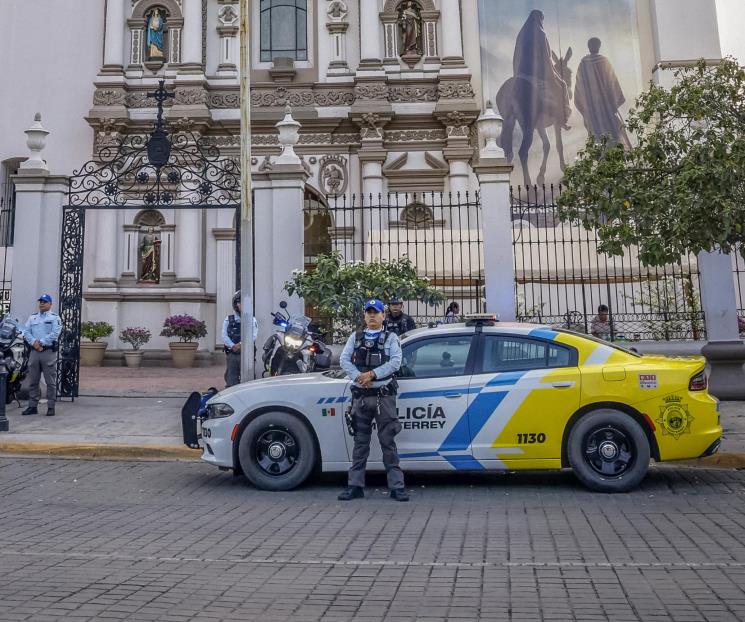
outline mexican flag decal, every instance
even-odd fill
[[[322,409],[322,416],[332,416],[332,417],[336,415],[336,411],[335,408],[326,408]]]

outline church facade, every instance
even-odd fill
[[[297,150],[307,171],[306,200],[308,211],[328,205],[331,197],[378,197],[397,192],[396,213],[384,226],[404,228],[412,213],[439,223],[435,196],[466,197],[479,189],[474,169],[479,147],[474,122],[491,99],[511,134],[501,145],[515,165],[514,184],[556,182],[588,132],[611,132],[623,143],[620,118],[647,81],[667,79],[659,64],[712,56],[709,47],[683,34],[694,27],[717,28],[714,8],[695,26],[673,0],[581,1],[556,3],[536,0],[253,0],[250,5],[252,168],[263,172],[280,151],[276,126],[288,105],[301,126]],[[1,177],[6,209],[13,201],[13,177],[26,154],[23,132],[38,110],[50,135],[43,155],[54,175],[69,175],[109,146],[151,130],[157,112],[152,93],[162,79],[173,96],[165,106],[171,128],[192,132],[226,159],[239,157],[239,0],[59,0],[52,4],[37,0],[2,6],[7,59],[20,59],[5,78],[5,116],[0,147]],[[148,347],[164,349],[167,340],[157,336],[164,317],[184,311],[206,320],[210,332],[202,347],[210,350],[220,344],[220,326],[235,288],[235,213],[228,210],[183,211],[145,208],[108,214],[91,213],[86,223],[83,318],[108,321],[117,328],[146,325],[156,335]],[[330,234],[337,249],[371,225],[362,219],[356,232],[337,223]],[[552,104],[541,103],[525,84],[552,92]],[[306,246],[317,244],[318,228],[307,222]],[[23,46],[23,33],[33,33],[33,46]],[[621,18],[609,21],[604,10],[617,12]],[[452,278],[448,296],[460,294]],[[109,340],[112,348],[120,347],[115,333]],[[531,122],[525,111],[536,109]],[[4,260],[12,263],[12,248]]]

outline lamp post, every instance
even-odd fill
[[[0,432],[9,432],[9,422],[6,415],[6,402],[7,394],[6,396],[7,386],[8,370],[3,359],[0,363]]]
[[[253,290],[254,286],[253,269],[253,209],[251,189],[251,134],[250,111],[250,85],[249,0],[240,0],[240,100],[241,190],[240,250],[241,332],[241,381],[253,380],[255,376],[255,361],[253,327],[254,307]]]

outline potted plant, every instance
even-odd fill
[[[166,318],[160,336],[179,338],[179,342],[169,342],[174,367],[179,368],[192,367],[195,354],[198,347],[197,339],[205,337],[207,333],[205,322],[186,314],[184,315],[174,315]]]
[[[106,348],[108,344],[104,341],[97,341],[102,338],[110,336],[114,330],[113,326],[104,321],[98,322],[86,321],[81,324],[81,336],[89,341],[80,343],[80,362],[81,366],[99,366],[102,364]]]
[[[143,345],[149,342],[151,338],[151,333],[147,328],[141,327],[128,327],[120,332],[119,339],[123,342],[132,345],[132,351],[125,351],[124,355],[127,367],[140,367],[144,352],[139,348]]]

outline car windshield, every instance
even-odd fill
[[[552,330],[558,332],[580,337],[612,348],[618,350],[634,357],[641,358],[641,355],[637,352],[623,347],[615,343],[599,339],[591,335],[565,329],[557,328]]]
[[[292,336],[303,337],[306,333],[311,320],[305,316],[294,316],[290,318],[290,323],[286,330],[287,335]]]

